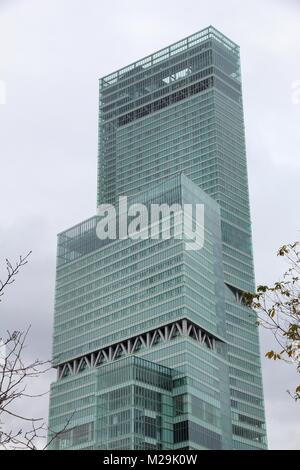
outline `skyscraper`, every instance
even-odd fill
[[[266,437],[258,335],[254,314],[243,303],[242,292],[254,290],[254,279],[240,70],[239,47],[213,27],[208,28],[101,79],[100,80],[99,124],[98,204],[118,204],[119,196],[127,196],[129,201],[138,203],[203,204],[205,209],[204,224],[204,245],[200,250],[188,251],[182,238],[100,240],[95,233],[99,217],[95,216],[58,235],[57,267],[53,347],[53,364],[57,369],[57,380],[51,387],[49,426],[52,433],[68,427],[53,440],[51,447],[61,449],[260,449],[266,448]]]

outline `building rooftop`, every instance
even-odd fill
[[[136,69],[145,69],[171,57],[211,38],[219,42],[233,53],[239,54],[239,46],[228,38],[223,34],[212,26],[210,26],[173,44],[158,51],[135,62],[112,73],[101,78],[102,87],[108,86],[116,82],[121,78],[125,78],[126,75]]]

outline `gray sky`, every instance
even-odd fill
[[[32,357],[50,358],[55,269],[56,237],[57,233],[94,214],[96,205],[96,179],[98,78],[212,24],[241,46],[242,72],[256,276],[257,283],[273,282],[285,268],[275,255],[277,249],[282,243],[300,239],[300,225],[298,215],[300,163],[299,153],[300,143],[299,121],[300,115],[300,0],[209,0],[162,1],[112,0],[105,2],[94,0],[0,0],[0,97],[4,81],[6,88],[6,104],[0,104],[0,258],[16,258],[30,249],[34,251],[29,264],[20,274],[16,285],[7,292],[1,307],[1,329],[21,329],[32,323],[31,342],[26,353]],[[295,404],[285,391],[297,384],[299,378],[291,366],[275,364],[262,358],[269,445],[272,449],[300,449],[300,404]],[[28,413],[47,414],[48,403],[46,398],[27,405]],[[47,389],[51,376],[42,378],[36,386],[39,390]],[[263,352],[272,344],[272,340],[264,333],[261,348]]]

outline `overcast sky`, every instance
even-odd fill
[[[112,0],[105,2],[98,0],[0,0],[0,103],[6,87],[6,104],[0,104],[0,260],[9,257],[14,259],[32,248],[33,252],[30,262],[20,274],[15,285],[7,291],[0,308],[0,330],[21,329],[32,323],[31,340],[26,353],[30,357],[50,358],[55,274],[56,234],[94,214],[96,207],[96,185],[98,78],[185,37],[211,24],[241,46],[242,74],[256,277],[258,283],[275,281],[285,267],[275,254],[281,244],[300,238],[299,206],[300,168],[299,150],[300,146],[299,120],[300,116],[300,0],[186,0],[182,2],[174,0]],[[300,405],[293,402],[285,390],[295,386],[299,377],[291,366],[275,364],[262,358],[269,449],[300,449]],[[47,415],[48,397],[27,406],[27,412]],[[48,389],[50,377],[43,377],[36,386],[39,390]],[[261,342],[262,355],[272,342],[265,333]]]

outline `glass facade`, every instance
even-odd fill
[[[258,335],[254,314],[243,304],[242,292],[254,290],[254,279],[243,114],[238,46],[211,27],[204,30],[108,76],[100,80],[98,203],[117,204],[119,196],[127,195],[130,202],[181,204],[204,204],[204,246],[199,250],[187,251],[184,239],[99,240],[96,235],[97,215],[59,234],[58,241],[53,350],[53,363],[59,374],[51,389],[49,425],[50,434],[68,426],[51,444],[52,449],[261,449],[266,448],[266,437]]]

